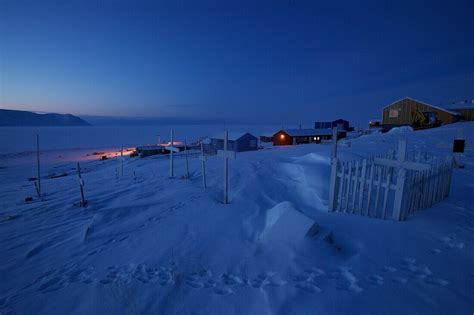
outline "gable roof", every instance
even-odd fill
[[[250,136],[257,138],[248,132],[229,132],[228,135],[228,140],[231,141],[235,141],[239,139],[248,134],[252,135]],[[211,139],[218,139],[223,140],[224,138],[224,133],[219,133],[221,134],[213,134],[215,135],[208,137]]]
[[[417,102],[422,104],[448,113],[452,115],[460,116],[461,114],[457,112],[449,110],[445,108],[440,107],[429,104],[428,103],[417,100],[410,97],[407,97],[400,99],[388,105],[383,108],[384,109],[393,105],[403,100],[409,100]]]
[[[315,129],[311,128],[309,129],[284,129],[280,130],[277,132],[275,134],[281,131],[282,131],[293,137],[306,136],[317,136],[328,135],[332,135],[332,130],[330,129]]]

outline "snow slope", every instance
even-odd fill
[[[330,145],[312,144],[240,153],[236,160],[230,161],[230,204],[222,205],[222,159],[212,156],[207,163],[208,190],[201,189],[200,162],[195,154],[190,156],[191,179],[168,178],[168,156],[124,160],[124,177],[115,175],[121,159],[83,162],[83,170],[88,208],[78,208],[79,192],[73,164],[67,163],[49,166],[56,172],[67,172],[69,176],[43,181],[44,198],[25,205],[23,198],[34,195],[34,188],[24,175],[26,166],[7,166],[1,169],[0,193],[0,314],[103,313],[221,314],[472,314],[474,305],[474,210],[473,201],[474,151],[467,151],[463,158],[467,168],[454,170],[451,197],[431,208],[416,213],[404,222],[386,221],[326,211],[328,195]],[[339,153],[343,160],[380,153],[396,148],[398,139],[408,139],[409,150],[422,149],[442,157],[449,154],[450,148],[437,148],[438,143],[449,144],[462,127],[468,143],[474,142],[474,123],[458,123],[436,129],[413,132],[406,129],[386,134],[372,134],[341,142]],[[175,174],[184,174],[184,159],[177,155]],[[28,176],[35,176],[32,166]]]

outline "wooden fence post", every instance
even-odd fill
[[[80,207],[85,207],[86,205],[86,203],[84,195],[84,182],[81,176],[81,174],[80,165],[78,161],[77,163],[77,172],[78,180],[80,188],[81,199],[80,203]]]
[[[186,140],[184,140],[185,159],[186,173],[185,175],[186,179],[190,179],[189,167],[188,160],[188,152],[187,147]]]
[[[331,159],[331,163],[333,162],[336,157],[337,159],[337,144],[338,128],[336,125],[334,128],[333,126],[332,140],[332,144]]]
[[[400,221],[401,219],[403,200],[405,187],[406,175],[406,168],[400,168],[398,172],[395,194],[393,213],[393,219]],[[406,140],[400,140],[398,148],[398,161],[402,163],[406,160],[407,148],[407,144]]]
[[[332,160],[330,184],[329,201],[329,209],[328,207],[329,212],[335,211],[336,207],[336,199],[337,197],[336,192],[338,189],[337,185],[338,181],[337,182],[338,162],[337,157],[336,157],[332,159]]]
[[[38,134],[36,135],[37,141],[37,183],[36,188],[39,199],[40,198],[42,197],[41,187],[41,183],[40,164],[40,153],[39,140],[39,136]]]
[[[201,141],[200,145],[201,147],[201,153],[200,157],[199,157],[201,161],[202,175],[203,188],[205,188],[207,187],[206,180],[206,169],[205,165],[207,158],[204,154],[203,142]]]

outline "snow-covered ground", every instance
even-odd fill
[[[88,208],[78,208],[79,190],[73,163],[47,163],[47,172],[67,172],[69,176],[43,180],[44,199],[25,204],[24,197],[35,196],[34,185],[26,179],[35,175],[34,165],[6,163],[0,170],[0,314],[134,313],[179,314],[473,314],[474,303],[474,150],[463,155],[464,169],[455,169],[450,197],[432,208],[417,212],[404,222],[387,221],[339,213],[327,213],[330,145],[314,144],[274,148],[238,154],[237,159],[230,162],[230,204],[222,205],[222,158],[210,157],[207,164],[208,189],[201,188],[200,163],[196,156],[190,156],[191,180],[182,179],[185,159],[177,155],[175,163],[177,178],[168,179],[168,157],[125,158],[123,177],[115,175],[121,159],[82,161]],[[385,134],[372,134],[341,142],[339,155],[344,160],[386,152],[397,147],[398,139],[408,139],[409,150],[419,149],[441,156],[450,155],[450,148],[439,148],[438,144],[449,145],[461,127],[468,143],[474,144],[474,123],[459,123],[435,129],[413,132],[404,128]],[[305,236],[312,225],[311,237]],[[319,226],[319,232],[313,225],[315,221]]]

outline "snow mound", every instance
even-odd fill
[[[292,158],[294,162],[305,163],[326,164],[329,165],[330,163],[330,158],[321,154],[314,153],[310,153],[299,157]]]
[[[403,127],[397,127],[393,128],[387,132],[389,133],[387,134],[403,134],[412,133],[414,131],[412,127],[408,126],[401,126]]]
[[[284,243],[295,243],[303,240],[307,232],[313,226],[314,221],[294,208],[293,204],[287,201],[279,203],[272,208],[268,210],[266,214],[265,225],[261,234],[261,239],[265,241]]]

